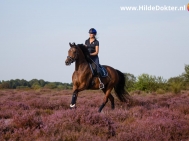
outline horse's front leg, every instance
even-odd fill
[[[76,102],[78,94],[78,91],[76,89],[73,93],[71,102],[70,107],[71,108],[76,108]]]
[[[79,92],[84,90],[85,88],[86,90],[87,85],[86,87],[86,83],[82,83],[78,86],[80,87],[78,87],[74,85],[73,88],[73,93],[71,102],[70,107],[71,108],[76,108],[76,103],[78,95]]]

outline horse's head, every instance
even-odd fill
[[[69,43],[70,47],[69,51],[68,49],[68,54],[67,58],[65,62],[66,65],[71,65],[71,63],[75,62],[78,57],[78,52],[76,44],[74,43],[70,44],[72,43]]]

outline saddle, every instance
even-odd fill
[[[99,66],[98,66],[100,69],[100,76],[103,77],[107,77],[108,76],[108,72],[105,67],[99,64]],[[91,69],[93,76],[97,76],[98,75],[97,72],[97,65],[93,63],[91,65],[89,62],[89,65]]]

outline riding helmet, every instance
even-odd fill
[[[92,27],[89,31],[90,34],[95,34],[96,36],[97,32],[94,28],[93,29]]]

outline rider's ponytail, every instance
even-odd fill
[[[97,33],[95,36],[95,39],[98,39]]]

